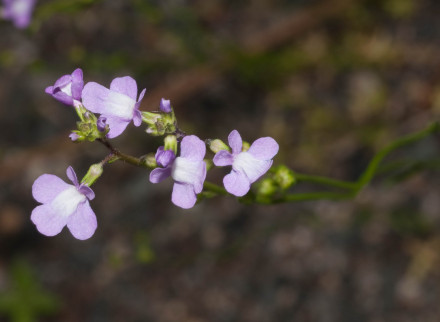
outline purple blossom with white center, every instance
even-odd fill
[[[240,135],[237,130],[233,130],[228,137],[229,146],[232,148],[232,153],[225,150],[221,150],[215,154],[213,161],[216,166],[227,166],[232,165],[232,171],[224,177],[223,181],[225,189],[230,193],[239,197],[244,196],[250,189],[250,185],[257,180],[269,170],[273,162],[273,158],[278,152],[279,146],[273,138],[269,137],[260,138],[253,142],[248,151],[242,153],[242,140]]]
[[[170,100],[165,100],[167,99],[162,98],[160,102],[160,110],[165,113],[170,113],[171,111],[171,105]]]
[[[108,138],[113,138],[119,136],[125,129],[132,120],[135,126],[140,126],[142,122],[142,117],[139,108],[141,102],[147,89],[145,89],[141,92],[137,101],[137,85],[135,80],[129,76],[124,77],[116,78],[111,82],[109,89],[95,82],[90,82],[85,85],[82,94],[82,101],[84,106],[89,110],[95,113],[99,113],[106,118],[106,122],[109,126]]]
[[[35,4],[36,0],[3,0],[3,6],[4,4],[3,13],[3,19],[10,20],[14,23],[15,27],[22,29],[27,27],[30,23],[32,14]]]
[[[172,198],[172,202],[176,205],[185,209],[192,208],[195,204],[197,199],[196,195],[203,190],[203,184],[206,177],[206,164],[203,160],[206,152],[206,148],[205,143],[196,136],[192,135],[183,137],[180,147],[180,156],[176,158],[174,152],[160,147],[156,154],[156,162],[163,168],[156,168],[150,174],[150,182],[154,183],[158,183],[171,176],[175,182],[173,187]]]
[[[45,92],[64,104],[76,107],[80,105],[81,95],[84,85],[83,77],[83,73],[81,69],[77,68],[71,75],[64,75],[57,80],[53,86],[50,86],[45,89]]]
[[[90,206],[89,201],[94,199],[95,195],[92,189],[86,185],[78,183],[77,177],[72,167],[69,166],[66,172],[73,185],[65,183],[62,179],[54,175],[48,174],[44,174],[36,179],[32,187],[32,192],[34,199],[43,204],[38,206],[32,211],[31,218],[32,222],[36,225],[38,231],[47,236],[53,236],[59,234],[66,224],[70,231],[75,238],[82,240],[90,238],[94,233],[97,227],[97,222],[95,214]]]

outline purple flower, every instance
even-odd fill
[[[84,85],[83,77],[83,73],[81,69],[77,68],[71,75],[65,75],[58,79],[53,86],[50,86],[45,89],[45,93],[52,95],[56,99],[61,102],[67,105],[76,106],[80,105],[81,95]]]
[[[20,28],[20,29],[25,28],[30,24],[31,18],[35,3],[35,0],[3,0],[4,8],[3,16],[6,20],[10,20],[14,22],[15,27]]]
[[[170,100],[165,100],[163,97],[160,102],[160,110],[165,113],[170,113],[171,111],[171,107]]]
[[[245,195],[250,190],[250,185],[267,172],[273,163],[272,158],[277,154],[279,147],[276,141],[270,137],[259,138],[251,145],[248,151],[242,153],[242,140],[240,135],[237,130],[233,130],[228,137],[229,146],[232,148],[232,153],[225,150],[219,151],[214,157],[213,161],[216,166],[225,166],[232,165],[232,171],[224,177],[223,182],[226,190],[233,195],[240,197]]]
[[[173,187],[172,198],[172,202],[179,207],[186,209],[193,207],[197,199],[196,195],[202,191],[204,181],[206,177],[206,163],[203,161],[206,151],[205,143],[196,136],[192,135],[190,136],[185,136],[182,141],[180,147],[180,156],[176,158],[174,152],[160,147],[156,154],[156,163],[164,168],[156,168],[150,174],[150,182],[154,183],[158,183],[171,176],[175,182]]]
[[[108,138],[113,138],[119,136],[125,129],[132,120],[135,126],[140,126],[142,122],[142,118],[139,109],[140,103],[144,96],[146,89],[142,91],[137,102],[137,85],[135,80],[129,76],[115,78],[110,85],[110,89],[94,82],[87,83],[83,89],[82,96],[83,105],[89,110],[95,113],[99,113],[106,118],[106,122],[109,126]]]
[[[72,167],[69,166],[66,172],[73,185],[65,183],[62,179],[54,175],[48,174],[44,174],[36,179],[32,187],[32,192],[34,199],[43,204],[38,206],[32,211],[31,218],[32,222],[36,225],[38,231],[47,236],[53,236],[59,234],[66,224],[70,231],[75,238],[82,240],[90,238],[94,233],[97,227],[97,221],[94,213],[90,206],[89,201],[93,199],[95,195],[92,189],[86,185],[79,184],[77,177]]]

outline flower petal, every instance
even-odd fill
[[[238,197],[241,197],[245,195],[249,191],[250,187],[250,183],[247,177],[243,173],[233,170],[232,172],[224,177],[223,181],[225,189],[230,193]]]
[[[174,161],[176,157],[173,151],[169,150],[164,150],[164,146],[160,146],[157,151],[155,157],[157,164],[162,167],[166,167],[172,164]]]
[[[141,92],[137,101],[138,106],[138,108],[140,104],[143,99],[146,92],[146,88],[144,88]]]
[[[137,100],[137,84],[135,80],[131,77],[130,76],[126,76],[124,77],[114,78],[110,85],[110,90],[123,94],[129,97],[135,101]]]
[[[256,159],[253,155],[248,152],[243,152],[235,156],[234,161],[232,166],[235,171],[242,173],[247,177],[251,184],[254,182],[267,172],[270,168],[273,162],[272,160],[262,160]]]
[[[137,127],[139,127],[142,123],[142,117],[141,112],[137,109],[135,108],[133,115],[133,124]]]
[[[76,100],[80,100],[81,98],[82,91],[84,86],[83,75],[83,71],[79,68],[77,68],[72,74],[72,85],[71,89],[72,93],[72,97]]]
[[[233,156],[230,152],[225,150],[222,150],[218,152],[214,155],[213,162],[216,166],[227,166],[232,165],[233,161]]]
[[[31,221],[35,224],[38,231],[44,235],[48,236],[52,236],[56,235],[61,232],[63,228],[67,222],[67,218],[59,215],[55,213],[51,207],[47,205],[40,205],[35,208],[32,212],[31,217]]]
[[[253,143],[247,152],[253,155],[256,159],[263,160],[269,160],[271,159],[278,153],[279,147],[278,143],[272,138],[270,137],[262,137],[264,138],[260,138],[253,142]]]
[[[106,124],[110,125],[109,126],[109,131],[107,135],[108,138],[113,138],[119,136],[126,128],[130,122],[130,120],[127,120],[116,117],[107,116]]]
[[[197,199],[192,185],[181,183],[175,182],[173,188],[172,197],[172,201],[175,205],[180,207],[186,209],[192,208],[195,204]]]
[[[61,102],[67,105],[72,106],[73,104],[73,98],[67,94],[63,92],[57,88],[56,87],[54,91],[52,94],[53,97],[60,102]]]
[[[54,86],[53,88],[53,86],[49,86],[45,88],[45,93],[52,95],[53,93]]]
[[[61,88],[67,85],[72,82],[72,76],[70,75],[63,75],[55,82],[54,87],[55,88]]]
[[[200,162],[203,164],[199,167],[199,171],[198,178],[197,177],[194,183],[194,190],[196,194],[200,193],[203,189],[203,185],[206,178],[206,173],[207,173],[205,160]]]
[[[170,113],[171,111],[171,107],[170,100],[165,100],[167,99],[162,98],[160,102],[160,110],[165,113]]]
[[[171,176],[171,167],[166,167],[168,168],[156,168],[152,170],[150,174],[149,179],[151,183],[158,183],[164,180],[170,176]]]
[[[195,161],[203,160],[204,157],[206,152],[206,148],[205,143],[196,136],[194,135],[189,135],[191,136],[186,136],[183,138],[180,146],[181,150],[180,156],[187,159]]]
[[[79,187],[79,183],[77,177],[77,176],[74,170],[71,166],[69,166],[66,171],[66,174],[67,176],[70,180],[77,188]]]
[[[85,196],[89,200],[93,200],[95,198],[95,194],[93,190],[88,186],[84,184],[81,184],[78,189],[79,192]]]
[[[236,130],[232,130],[228,137],[229,146],[230,146],[232,150],[232,154],[235,155],[241,152],[242,150],[242,139],[238,131]]]
[[[32,188],[32,194],[35,200],[41,203],[48,203],[55,199],[58,194],[72,186],[53,174],[43,174],[34,181]]]
[[[106,101],[108,96],[110,92],[107,88],[97,83],[93,82],[88,82],[84,87],[82,91],[82,101],[84,106],[89,110],[94,113],[105,113],[106,109]]]
[[[74,237],[80,240],[84,240],[90,238],[94,233],[97,227],[97,221],[96,216],[91,207],[88,201],[79,204],[77,210],[72,215],[68,217],[67,226]]]

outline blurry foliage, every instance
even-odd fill
[[[10,278],[9,290],[0,294],[0,313],[9,316],[12,322],[29,322],[36,321],[38,317],[52,315],[58,311],[60,304],[56,297],[43,289],[36,278],[29,265],[25,261],[17,260],[11,265],[10,272]]]

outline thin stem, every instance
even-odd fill
[[[143,167],[148,168],[146,164],[139,158],[134,157],[123,153],[116,149],[105,139],[97,139],[97,140],[109,149],[113,155],[118,157],[119,159],[124,161],[135,166]]]
[[[206,181],[204,183],[204,189],[207,191],[214,192],[215,194],[222,195],[226,195],[228,194],[226,190],[222,187],[216,184]]]
[[[345,189],[350,189],[348,190],[356,189],[357,185],[357,183],[356,182],[352,182],[337,180],[325,177],[319,176],[310,175],[295,173],[295,177],[298,183],[299,182],[309,182],[324,185]]]

